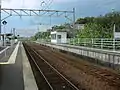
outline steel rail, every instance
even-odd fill
[[[41,56],[37,53],[39,52],[37,52],[36,51],[32,49],[35,54],[36,52],[36,55],[37,55],[48,65],[57,73],[65,80],[72,86],[77,90],[79,90],[79,88],[77,87],[70,81],[64,76],[56,69],[48,62]]]
[[[86,69],[87,70],[92,74],[90,75],[95,75],[105,79],[105,80],[110,81],[111,81],[118,84],[119,86],[119,83],[115,80],[111,80],[111,78],[108,78],[113,76],[108,74],[103,74],[103,72],[100,72],[100,69],[98,69],[94,66],[90,68],[91,67],[87,66]],[[57,57],[61,59],[63,60],[67,60],[61,56]],[[51,53],[55,56],[58,56],[54,53]],[[93,67],[95,70],[92,70]],[[77,66],[76,66],[76,67],[80,68]],[[117,78],[119,79],[118,76]],[[49,51],[49,53],[50,53],[50,52]],[[89,69],[88,70],[88,68],[89,68]],[[106,71],[107,73],[107,70]],[[108,77],[108,75],[109,75],[109,76]]]
[[[26,49],[29,55],[32,59],[32,60],[37,67],[40,72],[45,80],[49,86],[51,90],[55,90],[53,88],[47,79],[46,76],[45,76],[40,68],[33,57],[30,53],[28,49]],[[31,50],[32,50],[32,49],[31,48]]]

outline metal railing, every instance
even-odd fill
[[[95,48],[103,49],[116,50],[120,50],[120,39],[105,38],[68,38],[65,44],[73,45],[78,46],[90,47]],[[49,39],[40,39],[37,41],[44,43],[51,43],[51,40]]]
[[[71,39],[68,39],[67,42],[68,44],[80,46],[90,47],[104,49],[120,50],[120,39],[105,38],[104,38],[75,38]]]

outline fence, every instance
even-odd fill
[[[120,39],[114,39],[110,38],[112,39],[108,38],[93,38],[95,39],[91,38],[75,38],[71,39],[68,39],[67,43],[73,45],[81,46],[90,47],[103,49],[107,49],[118,50],[120,49]]]
[[[105,38],[69,38],[68,40],[67,38],[67,43],[66,44],[74,45],[78,46],[82,46],[95,48],[106,49],[116,50],[120,50],[120,39]],[[47,43],[51,43],[51,40],[49,39],[40,39],[39,42]]]

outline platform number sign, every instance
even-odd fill
[[[5,25],[8,23],[5,21],[3,21],[2,24]]]

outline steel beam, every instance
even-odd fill
[[[54,13],[54,16],[56,15],[57,17],[63,15],[61,13],[69,13],[69,14],[73,14],[74,12],[73,11],[60,11],[60,10],[38,10],[38,9],[7,9],[7,8],[1,8],[1,13],[2,11],[5,12],[6,14],[12,15],[12,16],[44,16],[45,14],[46,16],[52,16],[52,14],[51,15],[49,13]],[[48,13],[48,14],[47,14]]]
[[[3,19],[2,20],[3,20],[11,16],[21,16],[19,17],[24,16],[39,16],[40,17],[45,16],[50,17],[51,20],[51,17],[62,17],[66,18],[71,21],[73,22],[73,27],[74,29],[75,19],[75,9],[74,9],[71,11],[67,11],[53,10],[46,10],[32,9],[15,9],[1,8],[1,4],[0,6],[0,20],[1,22],[1,13],[3,12],[7,14],[8,16]],[[73,18],[70,19],[68,15],[73,15]],[[1,32],[1,23],[0,25],[0,34]]]

